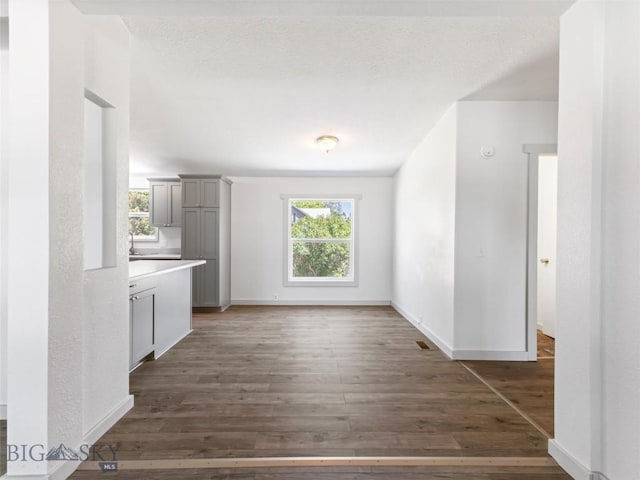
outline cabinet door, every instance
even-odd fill
[[[201,218],[201,209],[197,208],[185,208],[182,212],[182,259],[197,259],[201,258]]]
[[[132,296],[130,300],[131,324],[131,350],[130,367],[134,366],[146,356],[154,350],[154,312],[155,290],[152,289]]]
[[[199,268],[202,268],[201,277],[201,306],[205,306],[207,307],[219,305],[218,273],[218,260],[214,259],[207,259],[207,263]]]
[[[177,227],[181,226],[182,210],[182,187],[180,183],[169,183],[168,186],[169,212],[170,216],[167,222],[173,227]]]
[[[201,206],[207,208],[214,208],[219,206],[219,179],[201,179],[201,189],[202,201]]]
[[[201,224],[201,254],[203,259],[218,259],[218,235],[219,213],[218,209],[213,209],[208,208],[202,209]]]
[[[182,183],[182,207],[186,208],[201,207],[201,196],[200,179],[183,179],[181,183]]]
[[[157,227],[162,227],[166,226],[170,223],[168,207],[169,203],[168,194],[168,187],[167,183],[160,183],[152,182],[150,185],[150,202],[149,206],[150,212],[150,224]]]

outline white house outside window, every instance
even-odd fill
[[[286,257],[287,261],[285,285],[334,285],[353,286],[357,284],[356,265],[357,233],[356,223],[357,215],[357,198],[352,196],[303,198],[292,196],[285,197],[286,217]]]

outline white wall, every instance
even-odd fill
[[[398,172],[395,180],[394,303],[404,316],[416,324],[450,356],[469,359],[526,359],[526,284],[528,177],[527,155],[523,153],[523,145],[530,143],[556,143],[557,104],[553,102],[470,102],[453,105]],[[487,160],[481,157],[480,148],[487,145],[495,148],[495,155]]]
[[[7,267],[7,253],[8,174],[8,149],[7,128],[0,128],[0,419],[6,418],[7,393]],[[7,125],[8,115],[8,84],[9,80],[8,71],[9,66],[8,61],[8,24],[7,7],[7,0],[0,0],[0,23],[0,125]]]
[[[82,442],[91,443],[133,404],[128,392],[128,267],[126,234],[128,177],[128,32],[120,19],[109,17],[89,18],[84,16],[67,0],[16,0],[12,5],[11,55],[10,96],[9,266],[8,310],[10,347],[8,444],[44,444],[45,448],[62,443],[74,449]],[[84,91],[86,87],[109,101],[118,109],[117,218],[117,267],[83,273],[83,221]],[[56,472],[62,479],[77,466],[76,462],[27,462],[8,463],[9,478]]]
[[[129,401],[128,382],[129,329],[128,312],[128,180],[129,140],[129,32],[120,18],[106,16],[84,17],[84,86],[113,106],[117,116],[116,193],[116,237],[117,267],[85,272],[84,278],[83,382],[83,431],[85,435],[113,410]]]
[[[482,102],[459,102],[458,107],[455,262],[455,349],[462,351],[524,352],[526,348],[526,273],[527,253],[528,157],[523,151],[523,144],[554,144],[557,140],[557,102]],[[495,155],[488,159],[481,157],[480,150],[485,144],[495,147]]]
[[[49,228],[49,179],[48,175],[49,143],[49,73],[48,69],[49,35],[48,0],[11,0],[9,4],[11,13],[9,98],[8,145],[9,162],[7,244],[7,278],[12,278],[7,287],[8,347],[8,361],[11,365],[7,377],[8,410],[7,441],[14,444],[48,443],[48,386]],[[48,467],[44,462],[9,462],[8,473],[43,474]],[[31,212],[29,216],[24,215],[25,210]],[[27,251],[29,255],[17,254]]]
[[[404,164],[394,177],[394,246],[393,297],[394,305],[406,316],[426,330],[433,339],[437,339],[441,347],[451,350],[453,345],[454,313],[454,260],[456,167],[457,104],[453,104]]]
[[[552,455],[577,478],[589,478],[590,471],[601,471],[611,480],[640,479],[640,413],[637,407],[640,396],[640,354],[638,349],[640,300],[637,289],[640,282],[640,200],[639,179],[640,83],[640,6],[637,2],[602,2],[580,1],[562,17],[561,35],[559,157],[558,308],[556,347],[555,440],[549,445]]]
[[[599,349],[595,348],[600,342],[600,275],[601,159],[600,146],[602,131],[603,7],[601,2],[579,2],[561,18],[561,44],[558,159],[557,317],[556,332],[555,405],[555,442],[587,470],[599,470],[600,408],[600,366]],[[562,458],[554,453],[555,458],[563,464]]]
[[[360,304],[390,303],[391,293],[392,178],[270,178],[234,177],[232,186],[231,269],[232,274],[231,293],[233,304],[249,303],[330,303]],[[358,224],[360,238],[359,245],[359,285],[355,287],[283,287],[285,265],[284,252],[284,211],[282,194],[335,194],[361,194]],[[274,302],[274,295],[280,299]]]
[[[640,399],[640,295],[638,291],[640,284],[640,37],[640,2],[609,2],[606,22],[607,40],[605,54],[605,128],[603,148],[604,154],[604,235],[603,250],[604,254],[602,283],[604,287],[602,333],[604,346],[603,369],[603,457],[602,470],[611,479],[640,478],[640,410],[638,406]]]

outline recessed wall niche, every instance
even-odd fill
[[[117,229],[116,220],[117,207],[116,196],[116,159],[117,155],[116,108],[89,90],[85,90],[84,107],[84,180],[83,203],[83,223],[84,269],[89,270],[112,267],[116,265]]]

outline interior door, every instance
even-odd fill
[[[557,232],[558,161],[557,156],[547,155],[539,155],[538,223],[538,255],[539,259],[537,269],[537,304],[538,324],[542,329],[543,333],[551,337],[555,337],[556,315],[556,254]]]

